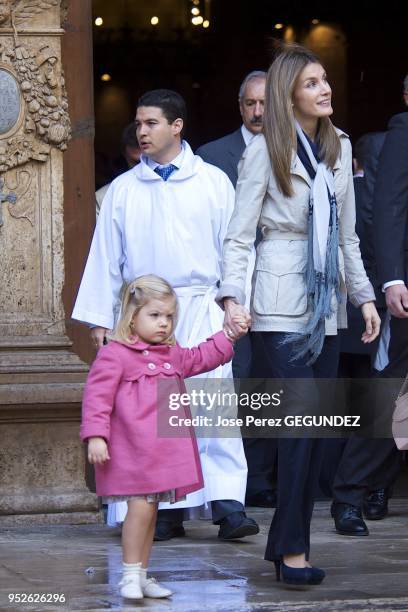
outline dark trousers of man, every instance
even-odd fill
[[[326,498],[332,498],[334,482],[339,484],[341,478],[347,478],[352,482],[359,477],[358,473],[353,475],[355,462],[354,453],[357,438],[353,437],[346,438],[329,438],[324,440],[323,447],[323,464],[319,482],[320,490]],[[361,354],[340,352],[338,372],[338,378],[343,380],[343,387],[345,391],[344,400],[344,410],[350,411],[350,414],[360,413],[360,393],[362,389],[373,375],[370,354]],[[355,413],[353,407],[355,399],[357,404]],[[355,382],[360,385],[357,390]]]
[[[322,440],[318,438],[280,437],[278,441],[278,476],[277,507],[270,528],[265,555],[266,560],[276,560],[285,555],[305,553],[308,559],[310,547],[310,525],[313,509],[315,492],[318,483],[322,459]],[[320,356],[312,366],[305,365],[305,361],[291,361],[292,348],[290,344],[281,344],[287,334],[274,332],[267,332],[262,335],[269,366],[269,378],[294,379],[293,386],[302,385],[301,381],[306,379],[333,378],[337,375],[339,344],[337,336],[327,336]],[[289,384],[286,389],[299,398],[299,402],[305,405],[311,401],[310,394],[306,398]],[[305,389],[312,390],[311,380]],[[319,392],[315,389],[315,402]],[[307,414],[307,408],[302,411]]]
[[[348,504],[361,507],[363,502],[364,496],[368,490],[375,490],[381,488],[391,488],[400,470],[401,464],[401,454],[397,449],[394,440],[390,438],[352,438],[347,441],[347,452],[338,467],[333,487],[333,497],[335,502]],[[386,368],[377,375],[379,382],[383,379],[404,379],[408,371],[408,321],[391,317],[390,328],[389,363]],[[383,408],[390,414],[397,394],[402,382],[396,380],[394,390],[393,385],[385,387],[384,402],[388,402]],[[388,389],[392,389],[391,394]]]

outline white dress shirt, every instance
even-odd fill
[[[254,134],[248,130],[244,124],[243,123],[241,127],[241,131],[246,147],[250,143],[255,136],[255,134]]]
[[[165,164],[160,164],[147,156],[143,156],[145,163],[154,171],[157,167],[162,168],[166,167],[171,164],[175,166],[179,170],[183,161],[185,150],[184,140],[181,145],[181,150],[179,154],[175,158],[169,162]]]

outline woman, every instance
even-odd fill
[[[338,352],[337,329],[346,326],[346,290],[353,305],[361,308],[366,327],[361,341],[370,343],[378,336],[380,322],[374,303],[375,295],[364,269],[355,232],[355,208],[352,173],[351,145],[347,135],[333,126],[329,118],[332,113],[331,92],[323,66],[314,54],[300,45],[285,45],[270,68],[267,76],[264,134],[256,137],[247,148],[240,163],[235,206],[226,237],[223,256],[224,276],[217,298],[225,307],[225,326],[234,332],[233,315],[242,310],[247,259],[255,239],[257,225],[261,227],[263,238],[258,247],[251,303],[252,331],[260,332],[268,357],[270,377],[302,379],[334,378],[337,372]],[[310,523],[313,507],[313,493],[319,474],[322,456],[322,440],[281,437],[278,441],[278,503],[269,534],[265,558],[275,562],[277,578],[293,584],[319,584],[325,577],[324,571],[309,564]]]

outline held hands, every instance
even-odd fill
[[[251,318],[249,313],[246,308],[241,305],[236,303],[234,300],[228,298],[224,300],[225,315],[224,320],[224,331],[229,339],[234,342],[246,334],[251,323]]]
[[[381,321],[376,309],[374,302],[367,302],[361,306],[361,310],[365,323],[366,327],[365,331],[362,336],[361,339],[364,344],[373,342],[377,338],[379,334],[380,330]]]
[[[106,441],[100,437],[90,437],[88,443],[88,459],[89,463],[94,464],[102,464],[110,458]]]
[[[107,329],[102,327],[92,327],[90,333],[92,342],[94,346],[97,350],[103,346],[104,340],[106,335]]]
[[[385,293],[386,302],[388,309],[392,315],[398,318],[408,318],[408,291],[407,287],[403,284],[396,284],[398,285],[393,285],[386,288]]]
[[[240,338],[245,335],[248,331],[248,326],[246,320],[243,316],[237,316],[237,315],[231,318],[234,323],[236,327],[237,326],[241,329],[238,333],[231,330],[224,325],[223,329],[228,339],[232,342],[236,342]]]

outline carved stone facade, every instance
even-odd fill
[[[85,487],[83,450],[78,437],[81,396],[87,367],[70,349],[71,344],[65,333],[65,315],[62,300],[64,280],[63,153],[72,135],[61,58],[60,0],[0,0],[0,284],[1,288],[0,315],[0,428],[5,439],[0,445],[0,524],[12,524],[26,520],[41,522],[45,520],[74,522],[100,520],[97,498]]]
[[[59,0],[18,0],[14,2],[0,0],[0,79],[1,105],[9,122],[0,121],[0,176],[4,181],[3,192],[16,195],[16,203],[4,201],[1,205],[3,224],[0,237],[2,254],[0,281],[3,291],[0,315],[0,336],[59,334],[65,333],[61,294],[63,282],[62,203],[62,151],[66,148],[71,132],[60,50]],[[41,28],[37,27],[41,17]]]

